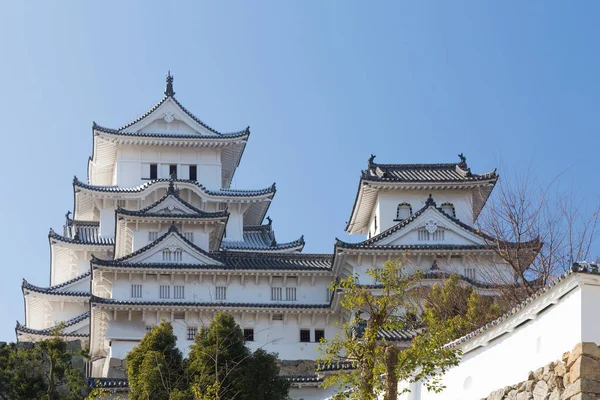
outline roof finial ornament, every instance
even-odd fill
[[[266,218],[268,222],[269,227],[271,224],[272,226],[272,218],[271,220],[270,216],[267,216]]]
[[[432,197],[432,194],[429,194],[429,196],[427,200],[426,201],[425,205],[428,206],[436,206],[436,204]]]
[[[460,159],[461,160],[459,164],[458,165],[463,169],[467,167],[466,157],[465,157],[463,153],[460,153],[458,156]]]
[[[370,167],[374,164],[374,160],[376,157],[376,155],[372,154],[371,155],[368,161],[368,166]]]
[[[164,91],[165,96],[171,97],[175,95],[175,93],[173,89],[173,82],[174,78],[170,73],[170,69],[166,78],[166,88],[165,93]]]

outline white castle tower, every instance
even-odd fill
[[[473,226],[499,176],[494,172],[482,175],[472,174],[463,155],[459,163],[410,165],[376,164],[371,156],[367,171],[363,171],[347,232],[368,235],[366,241],[355,243],[336,242],[333,254],[303,254],[304,238],[281,244],[275,238],[271,219],[265,216],[276,191],[275,184],[259,190],[235,190],[229,188],[250,134],[249,128],[233,133],[221,133],[202,122],[176,100],[172,77],[169,73],[164,97],[144,114],[117,130],[93,124],[93,153],[88,162],[88,182],[74,178],[74,209],[67,214],[63,233],[50,230],[50,287],[41,287],[22,281],[25,301],[25,324],[17,323],[16,332],[19,341],[35,341],[47,337],[54,326],[63,321],[63,337],[89,346],[91,359],[87,376],[108,378],[103,382],[124,380],[122,360],[154,324],[163,320],[172,321],[179,347],[186,355],[195,333],[219,311],[231,312],[244,330],[248,346],[278,353],[281,360],[315,360],[320,337],[331,337],[340,331],[333,324],[348,316],[339,309],[339,293],[331,294],[327,287],[333,279],[357,272],[365,284],[374,284],[364,275],[365,270],[407,253],[411,264],[427,271],[426,281],[433,283],[454,272],[485,293],[495,294],[487,271],[491,269],[510,276],[510,269],[495,257],[487,238]],[[325,398],[325,392],[317,388],[322,377],[312,373],[292,376],[292,398]],[[408,332],[388,332],[386,338],[401,341],[411,339]]]

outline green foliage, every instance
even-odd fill
[[[453,275],[441,286],[437,283],[426,298],[424,305],[423,322],[433,329],[443,325],[449,327],[452,331],[452,338],[454,339],[465,335],[494,320],[504,312],[490,297],[481,296],[470,286],[462,286],[459,275]]]
[[[176,337],[173,333],[173,329],[170,323],[162,322],[157,326],[153,327],[152,331],[146,334],[138,346],[133,349],[126,356],[128,379],[130,390],[130,398],[134,400],[154,399],[159,400],[168,400],[180,395],[181,390],[186,390],[186,380],[184,374],[182,353],[176,348]]]
[[[196,396],[200,399],[244,399],[273,400],[286,399],[289,386],[288,382],[278,376],[279,372],[276,362],[276,356],[260,349],[252,353],[245,345],[243,332],[230,314],[219,312],[207,328],[202,328],[197,335],[190,351],[188,373],[191,378]]]
[[[322,340],[318,364],[331,365],[348,362],[353,366],[353,370],[341,370],[328,376],[323,384],[327,387],[337,386],[340,398],[349,397],[354,399],[369,400],[375,399],[379,393],[386,392],[386,398],[395,398],[398,378],[411,382],[422,380],[428,389],[436,391],[443,389],[439,377],[450,367],[458,363],[460,355],[459,350],[441,347],[451,339],[452,330],[440,323],[434,330],[421,331],[420,335],[412,341],[409,348],[399,353],[394,342],[389,342],[377,335],[380,330],[417,329],[416,320],[414,316],[418,314],[420,297],[416,288],[420,281],[420,274],[406,272],[403,262],[398,261],[385,262],[382,268],[371,269],[366,272],[378,284],[376,288],[360,285],[356,274],[332,284],[329,289],[343,291],[340,305],[352,315],[349,320],[340,325],[341,332],[333,338]],[[387,382],[381,379],[382,374],[386,375]],[[349,392],[343,392],[349,388],[354,388]]]
[[[245,399],[268,400],[286,400],[289,386],[288,382],[280,377],[275,355],[259,350],[253,353],[246,347],[242,330],[231,315],[222,312],[217,314],[208,327],[202,328],[195,338],[190,350],[189,359],[182,359],[181,353],[176,347],[176,338],[170,323],[163,322],[146,335],[142,341],[126,356],[131,399],[206,400],[241,400]]]
[[[53,332],[53,337],[34,344],[25,343],[19,344],[0,345],[0,399],[22,400],[31,399],[54,400],[58,399],[75,400],[84,399],[87,389],[82,371],[72,366],[73,354],[68,348],[68,344],[60,337],[62,326],[58,326]]]

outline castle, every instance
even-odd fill
[[[50,230],[50,286],[38,286],[23,280],[25,319],[15,327],[18,341],[35,341],[47,337],[54,326],[63,321],[63,338],[88,345],[91,358],[85,370],[88,377],[103,378],[107,384],[124,381],[123,361],[127,353],[162,319],[172,322],[179,346],[185,355],[197,331],[219,311],[230,312],[242,328],[249,347],[278,353],[280,360],[315,360],[319,339],[338,334],[336,323],[351,317],[339,306],[340,293],[332,293],[327,287],[336,278],[358,273],[360,283],[373,284],[366,270],[405,255],[411,267],[424,271],[424,282],[435,283],[455,272],[484,294],[494,295],[493,276],[512,280],[512,269],[497,257],[489,238],[476,229],[476,222],[499,177],[495,171],[482,174],[472,173],[462,153],[456,162],[441,164],[378,164],[373,155],[361,176],[346,232],[366,236],[360,243],[335,242],[332,254],[304,254],[304,236],[285,242],[276,240],[272,220],[266,215],[276,193],[275,184],[267,188],[246,190],[229,188],[250,136],[249,127],[233,133],[221,133],[200,120],[176,99],[172,76],[168,74],[163,98],[139,117],[117,129],[92,124],[93,152],[89,159],[87,179],[73,178],[74,209],[67,213],[63,231]],[[293,399],[322,399],[328,394],[319,387],[322,375],[290,374]],[[407,332],[381,332],[389,340],[396,340],[400,346],[412,336]]]

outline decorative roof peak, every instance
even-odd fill
[[[166,89],[164,93],[166,97],[173,97],[175,94],[173,87],[173,82],[174,78],[170,73],[170,71],[168,71],[168,74],[166,78]]]
[[[427,200],[426,201],[425,206],[427,207],[431,206],[436,207],[436,202],[433,200],[432,195],[433,194],[429,194],[429,196]]]

